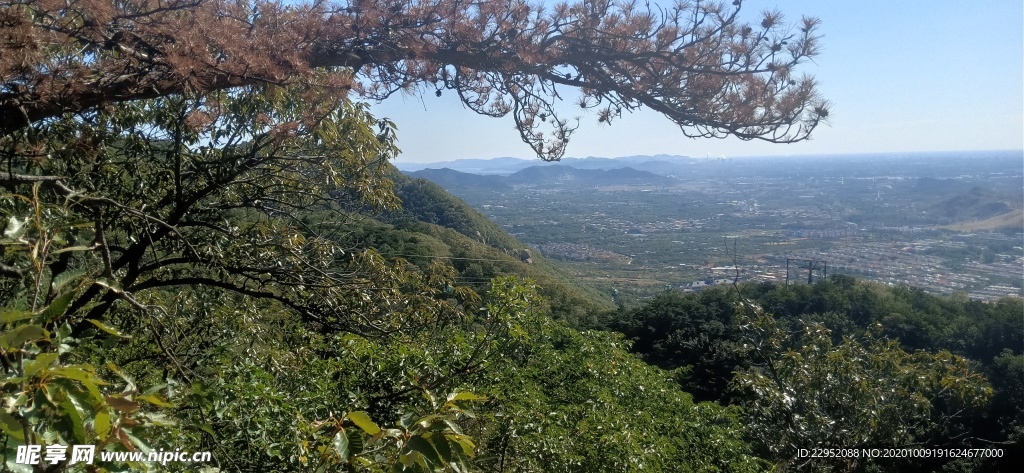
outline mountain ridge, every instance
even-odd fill
[[[535,159],[525,159],[509,157],[502,157],[490,159],[464,159],[452,160],[429,163],[405,163],[397,162],[393,165],[400,170],[407,173],[430,169],[439,169],[446,168],[461,172],[482,175],[494,174],[501,175],[508,175],[529,167],[567,165],[579,169],[603,169],[608,170],[639,165],[649,162],[657,161],[679,166],[693,163],[695,159],[687,156],[658,154],[656,155],[634,155],[611,158],[590,156],[581,158],[564,158],[559,161],[546,162]]]
[[[676,179],[627,166],[610,169],[582,169],[563,164],[529,166],[507,176],[474,174],[447,168],[435,169],[431,168],[418,171],[406,172],[407,176],[418,179],[426,179],[446,189],[469,188],[489,188],[495,190],[510,189],[512,185],[550,185],[571,182],[596,182],[604,185],[625,184],[666,184],[677,181]]]

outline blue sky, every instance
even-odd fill
[[[675,126],[654,112],[631,114],[609,126],[598,124],[594,115],[584,116],[566,156],[618,156],[659,153],[698,156],[756,156],[1007,149],[1024,149],[1024,8],[1020,0],[986,0],[972,3],[962,0],[872,0],[852,1],[786,0],[768,1],[746,0],[743,11],[752,20],[760,10],[778,8],[792,21],[805,14],[822,18],[823,53],[802,70],[817,76],[822,94],[834,104],[829,126],[820,127],[809,142],[785,145],[727,139],[688,139]],[[463,108],[451,93],[439,98],[428,95],[396,97],[373,107],[374,114],[391,118],[399,127],[400,162],[430,162],[461,158],[532,157],[530,148],[521,142],[511,120],[481,117]]]

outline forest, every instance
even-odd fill
[[[739,0],[729,6],[700,2],[655,10],[630,3],[586,1],[543,9],[521,1],[468,3],[455,0],[289,4],[241,1],[1,0],[0,5],[0,296],[0,431],[5,471],[551,471],[1009,471],[1021,452],[1024,358],[1020,299],[984,304],[838,277],[808,287],[741,285],[694,295],[667,294],[639,307],[622,307],[575,281],[484,217],[428,182],[401,177],[389,162],[398,154],[395,123],[372,115],[364,101],[414,89],[454,93],[475,112],[514,120],[526,145],[542,160],[560,158],[574,128],[553,110],[553,84],[583,90],[582,104],[604,124],[630,109],[653,108],[694,137],[734,136],[778,142],[803,141],[829,114],[811,79],[789,72],[818,53],[817,19],[785,23],[777,12],[764,12],[753,25],[738,22]],[[835,448],[929,452],[904,458],[809,458],[802,451]],[[152,462],[152,452],[210,452],[209,460]],[[78,457],[78,446],[91,446],[96,456]]]

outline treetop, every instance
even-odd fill
[[[7,36],[0,47],[0,137],[66,113],[87,113],[111,103],[181,94],[190,95],[256,84],[304,83],[316,69],[328,72],[329,80],[318,74],[315,86],[336,89],[338,96],[381,100],[399,92],[454,93],[471,110],[492,117],[511,116],[524,141],[544,160],[560,159],[579,119],[563,117],[554,106],[567,88],[580,90],[579,111],[594,110],[599,122],[609,123],[624,112],[646,108],[662,113],[691,137],[734,137],[786,143],[808,139],[812,130],[827,117],[829,104],[819,96],[813,77],[796,73],[797,66],[819,53],[818,19],[806,17],[792,24],[778,11],[763,11],[758,22],[746,24],[738,17],[743,2],[678,2],[668,7],[630,1],[587,0],[543,6],[520,0],[493,1],[423,0],[309,2],[292,5],[277,1],[225,0],[67,0],[1,0],[0,19]]]

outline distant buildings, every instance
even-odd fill
[[[731,284],[735,281],[732,279],[716,279],[709,277],[705,279],[682,284],[678,287],[684,292],[699,292],[705,288],[718,285]]]

